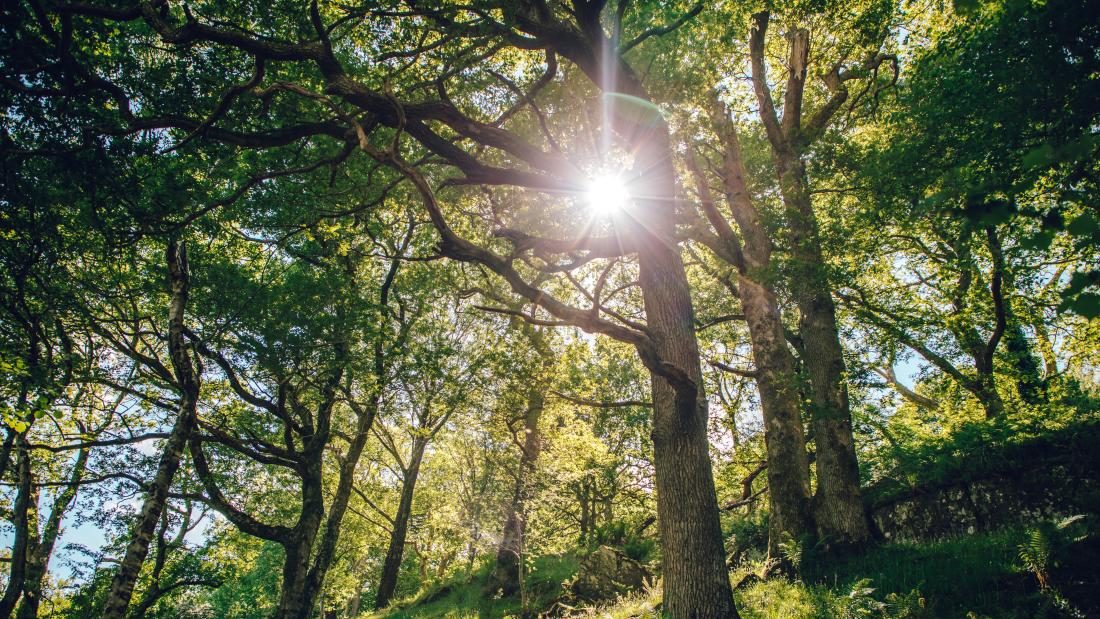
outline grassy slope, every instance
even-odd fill
[[[485,565],[470,578],[457,578],[427,589],[408,599],[399,601],[382,613],[364,615],[373,619],[404,619],[438,617],[455,618],[477,617],[482,618],[499,618],[520,615],[521,601],[516,597],[493,599],[483,598],[483,586],[491,566]],[[533,609],[545,609],[552,605],[562,593],[562,583],[576,573],[579,563],[574,555],[536,557],[527,577],[527,585],[530,592],[529,606]]]
[[[735,596],[744,619],[817,619],[853,617],[946,617],[1005,618],[1057,617],[1065,615],[1055,611],[1049,598],[1038,594],[1035,578],[1018,565],[1017,550],[1026,532],[1017,530],[972,536],[930,544],[891,544],[874,548],[868,552],[808,568],[806,583],[774,578],[744,587]],[[422,593],[385,613],[371,617],[403,618],[422,617],[504,617],[520,615],[517,599],[484,600],[480,597],[484,571],[469,581],[451,583]],[[574,557],[543,557],[538,559],[530,580],[533,591],[532,609],[547,609],[561,590],[560,584],[577,569]],[[578,610],[578,616],[624,619],[628,617],[656,617],[655,609],[660,603],[659,591],[654,589],[598,607]],[[731,576],[738,583],[749,568],[741,568]]]

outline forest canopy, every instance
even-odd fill
[[[1099,611],[1100,468],[1100,4],[1092,0],[800,0],[757,2],[669,0],[269,0],[15,0],[0,7],[0,531],[0,617],[755,617],[1083,617]]]

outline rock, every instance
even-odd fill
[[[1040,462],[1025,468],[988,474],[977,478],[949,481],[938,486],[919,488],[874,506],[871,511],[872,521],[884,539],[892,541],[930,541],[1061,518],[1076,514],[1100,514],[1100,473],[1086,463],[1070,469],[1064,466],[1045,466]]]
[[[612,599],[625,593],[642,589],[650,576],[649,571],[639,562],[608,546],[599,546],[581,561],[579,571],[568,586],[569,596],[577,601],[592,602]]]

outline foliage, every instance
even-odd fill
[[[1088,534],[1082,533],[1084,516],[1077,515],[1054,522],[1043,522],[1027,531],[1026,539],[1019,546],[1019,558],[1026,569],[1035,574],[1041,588],[1045,591],[1051,587],[1050,574],[1053,569],[1059,566],[1063,556],[1073,545],[1084,540]]]
[[[377,602],[380,575],[388,562],[399,601],[375,616],[508,616],[536,610],[618,617],[660,615],[663,585],[585,609],[554,608],[585,551],[608,544],[660,574],[661,562],[684,560],[672,528],[707,537],[709,580],[725,597],[722,557],[732,568],[743,617],[1042,616],[1068,612],[1095,575],[1068,556],[1076,524],[1048,523],[939,542],[876,545],[835,556],[822,538],[776,534],[780,481],[777,436],[813,462],[793,501],[818,511],[831,454],[857,452],[861,479],[843,497],[857,508],[988,476],[1100,471],[1100,167],[1100,9],[1096,0],[691,2],[459,1],[47,3],[25,0],[0,7],[0,502],[6,543],[3,603],[58,618],[102,615],[164,457],[179,458],[137,578],[130,610],[148,617],[267,617],[275,614],[362,615]],[[485,592],[509,522],[520,537],[521,596],[492,597]],[[197,425],[178,454],[165,452],[184,392],[178,357],[191,362],[200,381]],[[189,257],[186,295],[169,287],[165,248],[184,245]],[[617,178],[630,200],[608,213],[589,189]],[[769,546],[800,578],[738,579],[769,565]],[[789,414],[778,424],[765,415],[779,398]],[[756,290],[767,321],[747,310]],[[842,351],[819,357],[814,338]],[[658,455],[657,444],[692,439]]]

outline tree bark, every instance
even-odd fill
[[[113,579],[103,616],[108,619],[124,619],[132,595],[135,583],[148,552],[150,543],[165,505],[170,487],[189,437],[193,432],[197,423],[197,407],[200,378],[195,372],[185,340],[183,319],[189,292],[188,264],[185,247],[173,241],[168,245],[167,258],[172,294],[169,310],[169,348],[177,386],[180,392],[179,411],[171,432],[163,447],[156,474],[149,487],[137,522],[132,530],[131,541]]]
[[[40,604],[43,583],[56,541],[59,535],[61,522],[77,493],[86,468],[90,448],[84,447],[79,450],[71,471],[67,486],[59,492],[53,502],[50,513],[40,539],[31,545],[23,587],[23,597],[18,610],[17,619],[33,619],[38,616],[38,608]]]
[[[763,52],[768,20],[768,13],[759,13],[754,16],[754,29],[750,38],[754,87],[771,145],[784,207],[786,230],[792,258],[791,283],[800,313],[800,333],[804,348],[804,364],[808,371],[813,394],[811,411],[816,450],[817,490],[813,499],[814,518],[818,536],[828,542],[842,545],[861,544],[869,540],[870,532],[862,501],[848,398],[843,351],[840,343],[832,291],[826,275],[816,216],[813,209],[803,157],[804,148],[801,121],[802,94],[805,83],[809,50],[809,32],[798,28],[790,34],[789,72],[784,100],[782,125],[777,121],[765,74]]]
[[[708,411],[688,282],[674,233],[675,178],[671,163],[667,127],[662,124],[642,138],[634,166],[641,174],[636,202],[639,225],[628,231],[640,238],[639,276],[647,322],[660,363],[649,360],[653,406],[652,437],[664,584],[664,609],[671,617],[737,617],[727,570],[707,434]]]
[[[32,527],[34,528],[33,535],[37,536],[37,494],[34,490],[29,452],[24,433],[19,433],[15,441],[18,487],[15,499],[12,521],[15,529],[12,550],[10,571],[6,590],[0,601],[0,617],[10,617],[18,602],[22,593],[28,570],[29,549],[32,543]]]
[[[757,373],[756,381],[763,409],[769,493],[769,554],[778,556],[778,545],[785,535],[798,539],[812,530],[813,522],[810,512],[810,490],[809,465],[798,399],[798,389],[793,356],[787,348],[774,294],[745,276],[741,276],[737,283],[749,327]]]
[[[283,543],[284,555],[283,576],[278,604],[275,616],[281,619],[308,619],[311,615],[316,597],[308,595],[309,566],[313,549],[324,514],[323,483],[321,449],[317,449],[316,456],[305,461],[301,485],[302,499],[301,511],[292,533]]]
[[[797,540],[811,530],[809,465],[800,410],[795,358],[787,345],[781,313],[775,293],[768,282],[772,274],[772,242],[748,192],[741,150],[736,129],[716,101],[713,117],[714,125],[723,145],[723,178],[726,200],[740,231],[744,246],[729,252],[738,268],[737,290],[750,335],[755,370],[755,378],[763,411],[769,492],[769,554],[778,556],[779,544],[786,535]],[[731,245],[739,242],[715,208],[701,171],[697,172],[703,209],[720,239]]]
[[[809,374],[813,394],[812,419],[816,448],[817,491],[812,499],[818,536],[829,542],[844,545],[865,543],[870,535],[862,500],[849,404],[843,352],[839,339],[835,307],[830,286],[823,271],[824,261],[821,251],[816,222],[806,185],[804,164],[800,161],[780,161],[782,191],[786,205],[788,233],[795,265],[791,275],[800,313],[800,331],[805,351],[804,362]]]
[[[375,602],[375,609],[380,610],[389,604],[395,591],[400,570],[412,507],[415,487],[427,441],[418,437],[413,439],[413,445],[409,463],[405,471],[398,508],[394,519],[389,546],[384,561]]]
[[[489,588],[493,593],[500,592],[504,595],[514,594],[519,588],[519,571],[525,542],[526,508],[529,492],[530,478],[535,471],[535,466],[540,450],[540,440],[538,424],[545,404],[545,395],[541,384],[537,383],[529,390],[523,428],[525,436],[521,446],[520,462],[516,474],[516,479],[512,500],[508,509],[496,555],[496,564],[489,580]]]

